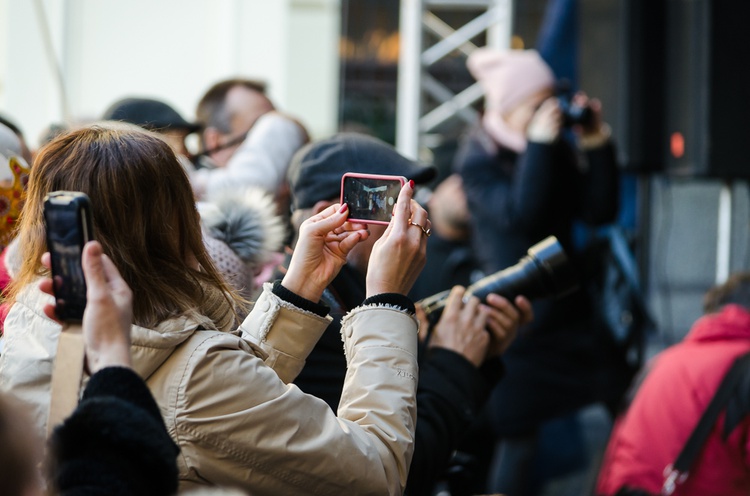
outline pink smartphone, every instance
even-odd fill
[[[367,174],[355,173],[347,173],[342,176],[341,189],[341,198],[340,203],[349,205],[349,220],[354,222],[380,224],[388,224],[391,220],[393,208],[401,189],[406,182],[406,178],[402,176]]]

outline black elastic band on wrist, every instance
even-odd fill
[[[276,280],[273,284],[272,292],[280,298],[296,306],[301,309],[315,314],[324,318],[330,312],[330,308],[326,305],[314,302],[298,295],[282,285],[280,280]]]
[[[411,315],[416,314],[415,306],[412,300],[408,297],[399,293],[383,293],[369,297],[361,305],[371,305],[375,304],[382,305],[388,305],[397,307]]]

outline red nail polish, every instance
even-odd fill
[[[339,213],[343,213],[347,210],[348,206],[345,202],[341,207],[339,211]]]
[[[411,189],[414,189],[415,185],[415,184],[414,180],[409,180],[409,184]]]

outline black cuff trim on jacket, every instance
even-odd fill
[[[280,298],[296,306],[301,309],[315,314],[319,316],[324,317],[329,314],[330,308],[326,305],[314,302],[298,295],[282,285],[280,280],[276,280],[273,284],[272,292]]]
[[[397,307],[413,316],[416,313],[415,306],[412,300],[408,297],[399,293],[383,293],[369,297],[361,305],[389,305]]]

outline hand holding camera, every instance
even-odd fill
[[[567,91],[559,91],[557,97],[551,97],[544,101],[534,114],[527,129],[527,137],[529,141],[548,144],[554,142],[559,136],[562,128],[570,128],[580,136],[584,144],[588,142],[600,144],[607,140],[610,134],[608,127],[604,123],[601,116],[602,108],[601,102],[597,99],[590,99],[583,91],[572,94]]]
[[[532,117],[526,132],[528,141],[532,142],[550,144],[557,140],[560,134],[564,120],[563,114],[557,98],[552,97],[543,101]]]
[[[562,105],[565,125],[574,128],[572,129],[582,135],[591,135],[599,132],[603,124],[601,116],[601,102],[597,99],[591,99],[583,92],[578,92],[568,100],[560,100]]]
[[[429,346],[449,349],[462,355],[476,367],[480,367],[487,358],[502,354],[513,341],[520,326],[531,321],[534,315],[529,300],[522,296],[517,296],[514,301],[515,306],[507,299],[496,294],[487,295],[486,303],[481,303],[479,298],[472,296],[464,300],[466,289],[457,285],[450,292],[442,315],[430,337]]]
[[[573,93],[570,88],[570,83],[564,80],[559,83],[557,92],[559,105],[563,116],[563,126],[572,128],[580,137],[581,148],[592,148],[601,145],[610,138],[610,128],[602,121],[602,104],[597,98],[590,99],[583,91]]]
[[[596,148],[604,145],[610,139],[611,133],[611,128],[602,120],[602,107],[601,102],[597,99],[588,99],[585,94],[580,93],[574,99],[574,103],[579,106],[585,106],[589,111],[590,118],[579,124],[574,125],[573,128],[579,135],[579,146],[584,150]]]

